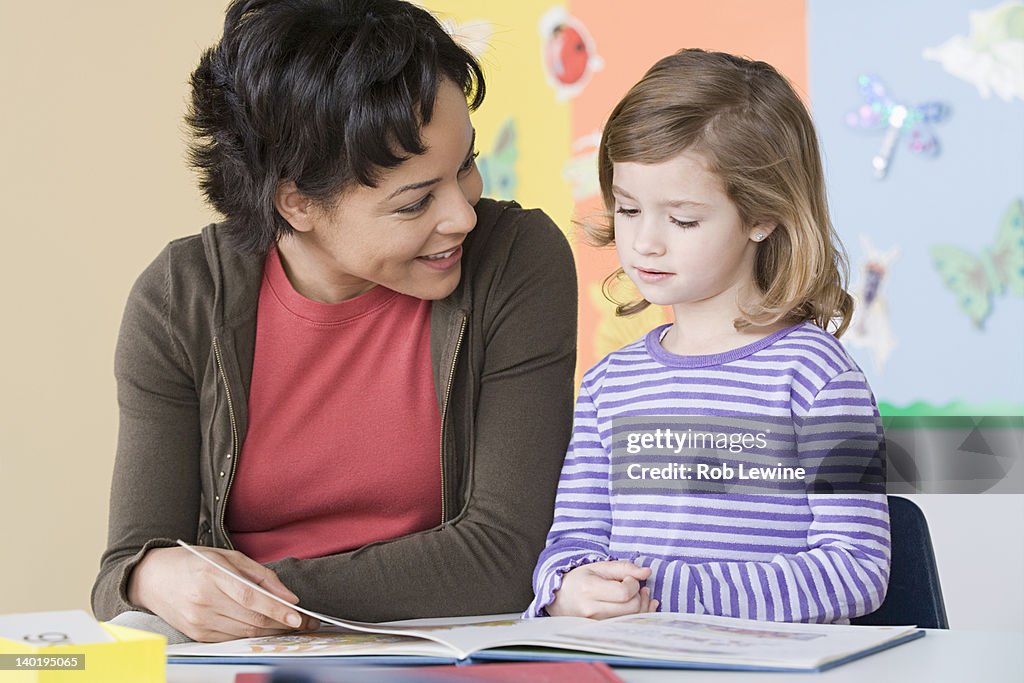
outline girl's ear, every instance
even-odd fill
[[[749,230],[749,239],[755,242],[762,242],[776,229],[777,225],[775,222],[762,221],[754,224]]]
[[[278,184],[275,196],[275,207],[281,216],[285,218],[295,231],[302,232],[310,232],[314,226],[313,201],[300,192],[293,181],[282,181]]]

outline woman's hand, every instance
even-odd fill
[[[550,616],[577,616],[600,619],[630,614],[656,611],[659,601],[651,599],[649,589],[640,587],[640,582],[647,579],[651,572],[650,568],[638,567],[630,562],[621,560],[590,563],[577,567],[564,575],[560,589],[556,591],[553,602],[545,608]]]
[[[129,602],[148,609],[194,641],[215,642],[240,638],[273,635],[299,629],[316,629],[319,622],[285,606],[234,579],[185,549],[180,548],[157,548],[148,551],[129,577],[128,590]],[[273,571],[239,552],[212,548],[201,548],[201,552],[268,591],[291,603],[298,603],[298,597],[284,586]]]

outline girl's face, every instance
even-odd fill
[[[287,274],[296,290],[308,298],[331,303],[356,296],[377,285],[427,300],[442,299],[452,292],[461,278],[462,243],[477,221],[474,206],[481,196],[482,179],[475,163],[475,137],[464,94],[454,83],[444,80],[439,86],[431,121],[420,130],[426,151],[383,173],[376,189],[357,185],[344,191],[334,205],[324,210],[297,194],[279,191],[278,208],[297,231],[280,239],[278,246]]]
[[[688,150],[669,160],[654,164],[627,162],[613,164],[614,229],[616,249],[623,269],[650,303],[676,307],[677,318],[681,307],[697,306],[709,312],[720,309],[723,315],[736,316],[738,297],[746,295],[749,287],[754,287],[755,234],[762,233],[766,238],[772,226],[744,224],[736,207],[726,194],[722,180],[708,170],[705,155]]]

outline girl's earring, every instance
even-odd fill
[[[757,232],[754,236],[754,241],[759,242],[760,242],[766,237],[765,233],[761,232]]]

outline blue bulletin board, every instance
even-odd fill
[[[1024,227],[1020,211],[1024,193],[1024,3],[966,0],[838,3],[831,0],[808,0],[808,21],[810,102],[822,141],[833,219],[850,255],[852,292],[857,295],[859,312],[844,342],[868,376],[886,414],[1022,414],[1024,405]]]

